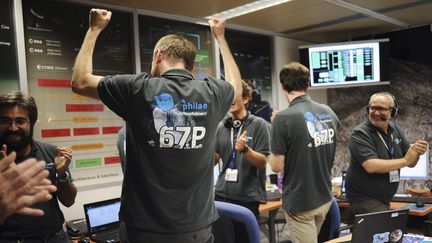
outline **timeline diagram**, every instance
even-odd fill
[[[75,94],[71,90],[71,84],[72,68],[88,27],[88,15],[91,8],[87,6],[53,1],[39,1],[23,0],[24,29],[29,93],[36,99],[39,115],[34,132],[35,139],[59,146],[70,146],[73,151],[73,159],[70,165],[71,171],[77,186],[117,181],[122,179],[119,156],[116,145],[117,133],[124,125],[124,121],[104,105],[101,101]],[[132,48],[131,13],[119,12],[114,12],[115,16],[97,41],[93,62],[95,75],[103,75],[132,73]]]

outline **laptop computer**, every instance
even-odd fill
[[[88,234],[91,240],[100,243],[113,243],[120,242],[119,230],[120,224],[119,218],[120,202],[120,198],[116,198],[114,199],[107,200],[86,204],[83,206],[87,224]]]
[[[400,243],[403,241],[403,237],[407,222],[409,210],[407,209],[400,209],[396,210],[393,210],[371,213],[355,215],[354,227],[352,235],[351,243],[363,243],[367,242],[380,243],[387,242],[396,243]]]

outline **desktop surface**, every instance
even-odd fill
[[[430,242],[432,239],[431,237],[424,236],[422,235],[408,233],[403,236],[403,242],[410,243],[416,243],[424,241],[425,242]],[[329,241],[323,242],[326,243],[347,243],[351,242],[352,236],[353,235],[349,234]]]

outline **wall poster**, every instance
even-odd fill
[[[73,160],[70,167],[76,186],[91,185],[122,180],[123,176],[121,171],[116,142],[118,130],[124,126],[124,121],[110,110],[100,101],[74,94],[71,90],[71,79],[73,65],[88,27],[88,17],[91,7],[87,6],[49,0],[43,1],[23,0],[24,29],[29,92],[36,100],[39,112],[39,117],[34,129],[34,139],[60,146],[70,146],[73,150]],[[95,47],[93,62],[95,74],[101,75],[133,73],[132,42],[132,13],[110,11],[114,13],[110,23],[100,36]]]
[[[4,0],[0,2],[0,58],[0,79],[0,92],[1,94],[5,93],[9,91],[18,90],[18,81],[19,83],[18,75],[17,54],[16,50],[15,33],[15,28],[13,18],[13,0]]]

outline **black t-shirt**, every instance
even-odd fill
[[[277,113],[272,125],[271,147],[272,153],[285,156],[284,174],[283,181],[283,208],[289,212],[300,212],[312,210],[328,202],[332,199],[331,183],[331,170],[334,160],[336,145],[337,130],[339,126],[339,121],[335,113],[328,106],[312,101],[308,95],[296,97],[291,103],[288,108]]]
[[[211,78],[203,80],[195,80],[192,74],[183,69],[173,69],[163,73],[160,77],[150,78],[147,74],[107,76],[99,82],[98,91],[101,100],[127,123],[126,146],[127,169],[124,176],[120,217],[128,226],[144,230],[163,233],[178,233],[194,231],[210,225],[217,217],[213,201],[213,167],[216,129],[219,122],[227,112],[233,99],[234,89],[228,82]]]
[[[233,140],[236,140],[237,135],[247,131],[247,135],[248,139],[247,143],[250,148],[259,153],[268,154],[270,153],[270,128],[267,122],[262,118],[249,114],[240,129],[226,128],[223,121],[219,124],[216,136],[216,152],[220,153],[223,163],[224,170],[220,173],[215,189],[215,194],[221,197],[244,202],[260,202],[265,201],[266,197],[265,192],[265,183],[266,179],[265,172],[265,167],[259,169],[251,164],[242,153],[236,152],[234,167],[238,170],[238,178],[237,182],[229,182],[225,181],[226,169],[228,167],[231,160],[233,149]]]
[[[409,144],[400,128],[390,123],[388,135],[384,133],[372,125],[369,121],[365,121],[354,129],[349,142],[349,147],[351,155],[350,165],[347,172],[346,181],[347,198],[351,201],[362,200],[372,198],[387,203],[389,203],[396,192],[399,183],[395,182],[390,182],[389,177],[389,173],[368,173],[362,166],[363,162],[369,159],[379,158],[380,159],[395,159],[402,158],[409,148]],[[393,151],[393,156],[390,152],[387,148]],[[383,139],[378,135],[379,133]]]
[[[60,230],[64,222],[64,217],[59,207],[56,193],[54,193],[51,200],[44,202],[37,203],[31,206],[33,208],[42,209],[44,212],[44,216],[38,217],[27,216],[16,214],[9,216],[6,220],[4,224],[0,225],[0,239],[42,238],[52,234]],[[29,158],[36,158],[36,160],[44,160],[48,166],[53,165],[55,156],[56,146],[40,142],[33,141],[31,145],[31,151],[29,155],[24,158],[17,158],[15,163],[19,163]],[[55,171],[50,169],[50,174],[48,178],[55,184]]]

